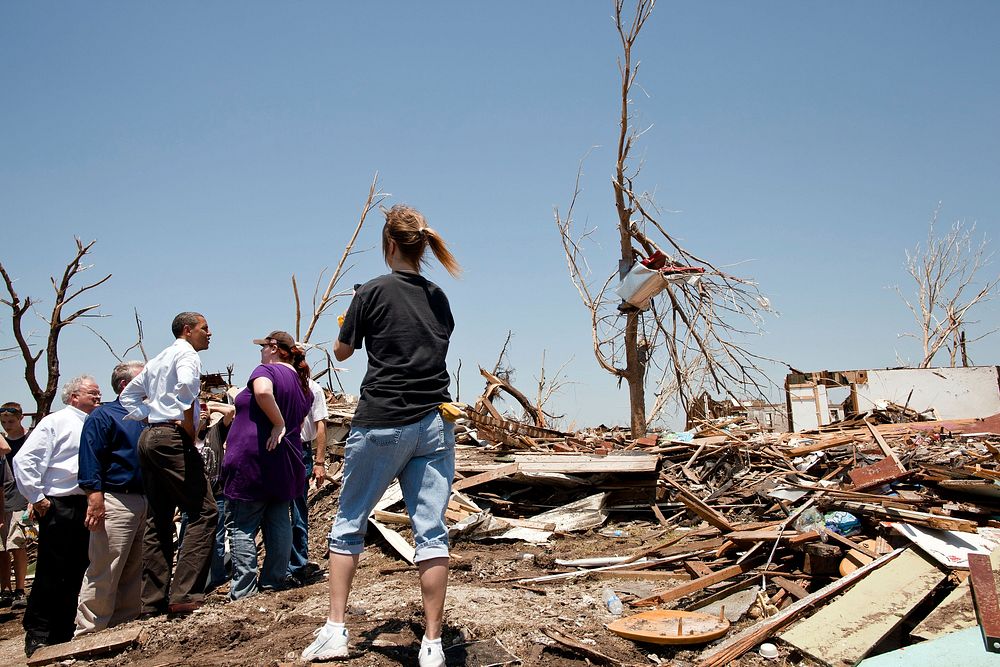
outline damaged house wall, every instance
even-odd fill
[[[786,378],[785,385],[791,429],[799,431],[812,429],[835,421],[828,393],[829,388],[848,387],[851,393],[844,403],[846,415],[863,413],[890,403],[921,413],[933,411],[932,416],[937,419],[961,419],[986,417],[1000,413],[1000,367],[994,366],[915,369],[907,368],[846,371],[822,371],[810,373],[791,373]]]

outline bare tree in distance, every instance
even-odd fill
[[[341,257],[322,294],[319,292],[322,279],[326,270],[320,273],[313,292],[310,317],[303,335],[301,302],[295,274],[291,278],[295,308],[295,339],[309,349],[319,349],[327,363],[325,370],[315,374],[314,380],[326,375],[336,376],[337,370],[334,365],[332,357],[327,349],[323,347],[323,343],[311,344],[310,340],[321,317],[342,297],[352,295],[353,289],[337,289],[339,282],[353,266],[345,266],[348,259],[354,252],[354,246],[369,213],[391,195],[382,191],[378,185],[378,171],[374,175],[358,222],[350,239],[347,244]],[[328,376],[328,386],[333,390],[332,380]],[[343,392],[339,377],[335,379]]]
[[[915,293],[911,299],[897,286],[895,290],[911,312],[917,325],[917,333],[907,333],[900,336],[919,338],[922,344],[923,357],[918,367],[928,368],[942,348],[948,352],[950,367],[955,367],[959,358],[963,358],[963,366],[968,364],[965,352],[966,346],[996,332],[996,328],[966,340],[967,327],[979,322],[970,318],[970,311],[996,297],[1000,276],[977,282],[980,272],[990,265],[995,253],[988,251],[988,241],[985,234],[978,243],[973,239],[975,224],[967,225],[962,221],[955,221],[943,236],[938,236],[937,229],[941,208],[940,202],[932,215],[925,244],[918,243],[913,250],[906,250],[906,270],[915,283]]]
[[[50,314],[46,317],[34,308],[42,302],[30,296],[21,298],[15,289],[15,280],[11,278],[5,266],[0,261],[0,270],[8,296],[0,301],[11,309],[12,316],[11,323],[13,335],[25,365],[24,377],[36,405],[33,424],[49,413],[59,387],[60,369],[58,344],[60,335],[65,327],[83,318],[102,317],[94,312],[101,304],[87,305],[66,315],[69,305],[82,294],[99,286],[111,278],[110,273],[95,282],[76,288],[73,283],[81,274],[93,267],[82,263],[96,241],[84,244],[80,239],[75,238],[77,249],[74,256],[67,264],[60,278],[50,277],[55,296]],[[31,310],[48,326],[44,347],[33,350],[29,341],[31,333],[26,330],[25,316]],[[39,365],[44,355],[44,380],[38,378]]]
[[[590,314],[594,354],[600,367],[628,385],[632,435],[642,435],[669,400],[675,400],[686,412],[688,400],[708,385],[740,401],[748,393],[762,397],[768,381],[758,362],[771,361],[751,353],[740,341],[747,335],[761,333],[763,313],[772,309],[753,281],[735,276],[682,247],[659,221],[660,210],[649,193],[635,188],[641,165],[632,164],[632,148],[645,131],[635,128],[631,95],[636,85],[639,63],[633,60],[633,48],[654,7],[654,0],[637,0],[630,18],[625,15],[624,0],[615,0],[614,18],[622,49],[619,59],[620,83],[620,119],[614,175],[612,179],[620,254],[619,270],[593,281],[581,244],[590,239],[595,230],[573,231],[573,214],[580,191],[581,162],[573,195],[565,216],[555,210],[555,220],[561,236],[570,276]],[[620,313],[607,290],[641,258],[652,258],[658,251],[665,255],[669,266],[704,269],[697,282],[669,283],[647,312],[627,308]],[[646,410],[646,385],[653,372],[658,392],[650,417]]]

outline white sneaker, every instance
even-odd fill
[[[441,643],[436,643],[431,645],[422,644],[420,648],[419,659],[419,667],[445,667],[446,663],[443,647]]]
[[[349,656],[348,645],[348,632],[346,628],[332,629],[327,624],[313,632],[316,638],[301,654],[302,660],[328,660],[338,658],[345,658]]]

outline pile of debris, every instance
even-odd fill
[[[704,422],[690,431],[631,438],[627,430],[598,428],[571,434],[509,419],[491,410],[489,400],[469,408],[458,424],[457,477],[448,515],[454,540],[515,540],[537,544],[585,530],[609,531],[609,516],[641,512],[661,526],[660,534],[629,554],[546,563],[551,572],[518,580],[518,585],[535,587],[569,579],[596,578],[609,581],[608,609],[624,603],[624,616],[606,628],[643,645],[709,645],[692,658],[702,667],[729,664],[753,648],[765,655],[804,655],[825,665],[857,664],[870,654],[884,653],[864,665],[900,664],[887,649],[903,647],[910,664],[926,651],[946,649],[953,654],[984,655],[982,631],[992,652],[1000,633],[993,574],[1000,564],[1000,524],[992,519],[1000,510],[1000,415],[987,419],[899,422],[900,410],[871,414],[809,433],[765,433],[751,423],[732,418]],[[388,526],[408,523],[406,515],[393,509],[402,497],[393,487],[376,509],[371,521],[405,560],[413,561],[408,541]],[[553,642],[594,662],[618,662],[571,635],[571,628],[547,628]],[[970,590],[980,604],[978,620]],[[761,642],[778,638],[778,647]]]

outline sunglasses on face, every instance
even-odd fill
[[[21,415],[21,411],[15,408],[7,407],[0,407],[0,414],[8,413],[17,415]]]

